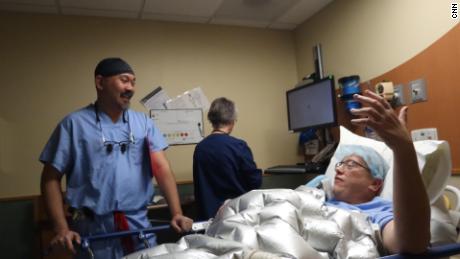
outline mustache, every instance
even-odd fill
[[[132,91],[126,91],[120,94],[121,97],[131,98],[134,94],[134,92]]]

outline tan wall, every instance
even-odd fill
[[[225,95],[237,103],[240,115],[234,135],[246,140],[251,147],[258,165],[263,168],[276,164],[293,163],[300,160],[296,154],[296,135],[287,133],[284,91],[293,86],[299,78],[313,71],[312,46],[319,41],[323,47],[325,71],[338,77],[358,73],[365,80],[379,75],[403,63],[435,41],[455,24],[450,18],[450,1],[443,0],[403,1],[336,0],[294,32],[189,24],[79,17],[21,15],[0,13],[0,70],[2,80],[0,110],[0,197],[19,196],[39,193],[38,185],[41,166],[37,159],[42,148],[56,124],[66,114],[93,101],[95,97],[93,86],[93,69],[98,60],[107,56],[122,56],[132,64],[138,77],[137,93],[134,98],[133,109],[146,111],[137,101],[160,84],[173,96],[200,85],[210,99]],[[191,158],[194,146],[170,147],[167,153],[178,180],[191,180]],[[206,133],[211,128],[206,124]]]
[[[317,43],[321,43],[323,52],[323,60],[326,74],[333,74],[337,79],[343,76],[357,74],[361,76],[361,81],[365,82],[384,74],[405,64],[434,44],[458,24],[458,20],[451,19],[450,10],[452,1],[442,0],[433,1],[429,0],[418,1],[412,0],[400,1],[396,0],[378,1],[356,0],[337,0],[306,22],[295,31],[295,37],[299,78],[314,71],[312,47]],[[431,80],[428,86],[428,102],[412,106],[409,110],[409,129],[424,128],[428,124],[432,127],[437,127],[439,136],[447,136],[449,132],[457,132],[456,120],[448,113],[436,111],[439,106],[450,107],[457,107],[456,102],[442,103],[445,98],[437,98],[442,91],[447,92],[452,100],[458,100],[460,96],[456,98],[451,95],[458,91],[446,91],[445,88],[456,87],[458,79],[449,83]],[[408,69],[405,80],[394,82],[407,84],[411,80],[430,76],[436,71],[440,72],[435,75],[441,79],[453,78],[453,73],[445,75],[442,65],[447,65],[452,67],[451,63],[438,62],[438,67],[434,71],[432,63],[418,64],[429,69]],[[456,48],[442,50],[448,53],[457,53]],[[385,76],[385,80],[400,80],[401,77],[389,78]],[[438,123],[432,123],[431,117],[442,120]],[[451,112],[455,113],[459,110],[454,108]],[[421,110],[428,106],[428,110]],[[432,59],[438,61],[436,57]]]
[[[233,27],[113,19],[77,17],[21,15],[2,13],[0,17],[0,69],[2,77],[0,112],[0,197],[18,196],[38,193],[41,168],[38,157],[50,134],[60,119],[68,113],[95,100],[93,73],[95,65],[101,58],[109,56],[122,56],[133,66],[137,76],[137,90],[132,107],[140,111],[147,111],[138,101],[157,86],[161,85],[170,95],[174,96],[200,85],[210,100],[220,96],[225,96],[234,100],[240,113],[234,135],[246,140],[252,149],[258,165],[263,168],[276,164],[296,162],[296,136],[287,132],[287,123],[284,92],[296,83],[297,76],[294,43],[291,32]],[[192,180],[192,157],[194,145],[173,146],[166,151],[178,180]],[[210,133],[210,125],[206,123],[205,133]]]
[[[387,0],[383,1],[359,0],[336,0],[306,22],[295,31],[295,37],[298,69],[300,78],[314,71],[313,65],[312,48],[316,43],[321,43],[323,52],[323,61],[326,74],[333,74],[337,79],[344,76],[359,74],[362,82],[368,80],[384,73],[400,65],[414,56],[441,37],[459,21],[452,20],[450,14],[450,0]]]

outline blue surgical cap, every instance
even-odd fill
[[[389,167],[385,160],[384,160],[382,156],[373,149],[369,147],[360,145],[340,145],[335,154],[338,161],[342,161],[346,156],[356,155],[362,158],[366,163],[369,168],[372,175],[375,178],[384,180]]]

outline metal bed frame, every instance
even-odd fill
[[[169,229],[171,227],[168,225],[163,225],[139,230],[123,231],[111,233],[87,236],[81,238],[81,249],[85,250],[94,258],[91,248],[91,242],[97,242],[98,240],[120,238],[126,236],[137,236],[144,244],[148,248],[150,248],[145,235],[150,233],[154,233],[161,230]],[[427,251],[422,254],[415,255],[403,254],[398,254],[381,257],[381,259],[419,259],[448,257],[454,255],[460,254],[460,243],[453,243],[451,244],[441,245],[430,247]],[[196,233],[203,229],[207,222],[194,222],[194,228],[192,228],[192,233]]]

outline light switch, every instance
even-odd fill
[[[427,101],[426,82],[424,79],[420,79],[416,80],[409,82],[409,86],[411,97],[411,103],[413,103]]]
[[[391,103],[393,107],[397,107],[402,106],[406,104],[405,98],[403,90],[404,86],[403,84],[399,84],[395,86],[394,87],[394,94]]]

